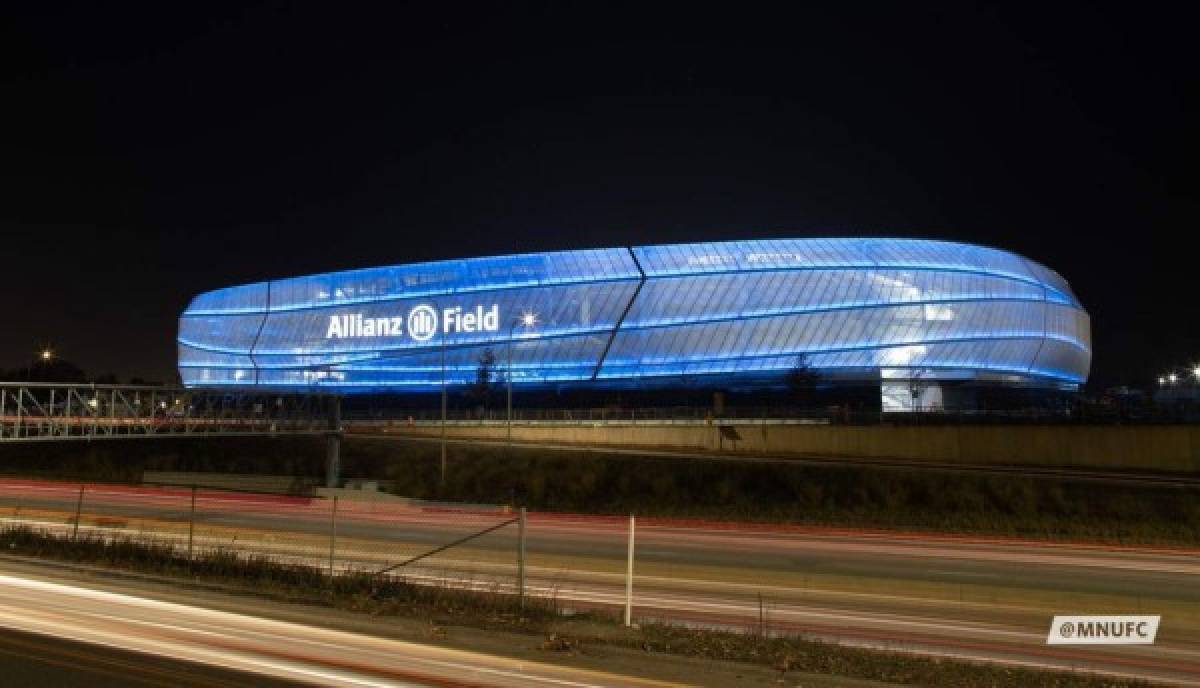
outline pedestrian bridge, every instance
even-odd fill
[[[340,398],[333,394],[295,392],[275,393],[122,385],[0,382],[0,443],[17,442],[216,436],[330,435],[341,433]]]

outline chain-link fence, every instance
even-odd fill
[[[1200,568],[1190,551],[1122,550],[1031,542],[780,525],[648,519],[630,517],[522,511],[508,506],[455,504],[410,500],[365,491],[337,490],[310,497],[203,487],[128,485],[0,479],[0,528],[26,527],[68,538],[131,539],[170,547],[178,557],[218,552],[304,564],[332,577],[352,572],[431,586],[537,598],[565,613],[600,608],[636,624],[660,619],[763,634],[802,633],[834,638],[930,638],[940,644],[957,642],[953,629],[965,623],[998,649],[1044,636],[1044,623],[1056,609],[1100,606],[1115,613],[1169,609],[1172,635],[1162,641],[1165,653],[1200,641]]]
[[[30,529],[71,539],[131,540],[138,543],[164,546],[188,560],[215,552],[316,567],[334,577],[349,572],[387,577],[424,585],[543,598],[564,610],[625,606],[629,572],[629,523],[627,518],[562,514],[526,514],[524,509],[506,506],[453,504],[404,499],[381,493],[351,490],[319,490],[319,497],[177,485],[139,485],[4,479],[0,481],[0,527]]]
[[[515,591],[518,577],[517,533],[520,514],[507,507],[486,506],[452,507],[376,496],[370,502],[333,496],[314,497],[177,486],[146,486],[18,480],[0,480],[0,520],[7,526],[25,526],[69,537],[131,538],[140,542],[167,545],[190,556],[217,550],[245,555],[264,555],[280,561],[319,566],[333,571],[380,571],[428,581],[453,577]]]

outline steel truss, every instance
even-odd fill
[[[118,438],[253,435],[327,435],[341,432],[340,397],[329,394],[288,392],[278,393],[94,384],[0,383],[0,442],[75,440]]]

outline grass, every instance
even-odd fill
[[[530,599],[522,606],[515,595],[412,584],[397,578],[379,578],[362,571],[347,571],[330,579],[325,570],[309,565],[281,561],[268,555],[240,553],[231,548],[204,549],[189,561],[184,551],[167,544],[140,541],[131,537],[111,537],[89,534],[74,538],[22,526],[0,529],[0,551],[25,556],[99,565],[157,575],[184,577],[208,582],[233,583],[277,598],[313,603],[373,614],[446,617],[472,620],[472,625],[518,627],[535,625],[560,616],[553,600]]]
[[[903,685],[980,687],[1025,686],[1032,688],[1049,687],[1084,687],[1145,685],[1141,683],[1085,675],[1038,671],[1030,669],[974,664],[968,662],[915,657],[909,655],[837,646],[796,637],[771,637],[722,631],[698,630],[651,623],[641,628],[640,646],[647,651],[679,654],[712,660],[745,662],[768,665],[781,672],[815,673],[881,681]]]
[[[837,646],[797,637],[693,629],[654,623],[630,630],[620,626],[615,616],[599,612],[564,616],[554,600],[528,599],[523,607],[515,595],[495,591],[479,592],[413,584],[394,579],[379,579],[358,570],[332,578],[318,567],[278,561],[266,556],[240,554],[227,548],[203,552],[189,561],[185,553],[169,545],[142,542],[132,538],[70,537],[19,526],[0,529],[0,551],[24,556],[45,558],[225,584],[259,595],[376,615],[406,616],[488,630],[501,629],[545,636],[541,648],[547,651],[572,651],[584,646],[617,646],[653,653],[671,654],[712,660],[745,662],[772,667],[783,676],[800,671],[910,685],[949,685],[970,688],[1086,688],[1140,686],[1146,684],[1082,674],[1046,672]]]

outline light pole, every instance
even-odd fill
[[[441,308],[438,300],[431,298],[427,299],[433,305],[436,315],[434,320],[435,326],[439,330],[438,335],[440,349],[441,387],[440,412],[440,485],[444,487],[446,478],[447,458],[446,435],[447,406],[446,367],[446,341],[448,329],[442,321],[444,317],[444,312]]]
[[[506,440],[509,449],[511,449],[512,409],[512,345],[514,328],[518,325],[528,328],[533,327],[537,321],[536,313],[526,312],[519,318],[514,318],[510,324],[507,343],[506,385],[507,389],[507,407]]]
[[[440,451],[441,485],[444,489],[446,478],[447,457],[446,436],[447,401],[446,376],[446,343],[447,329],[439,316],[437,320],[437,326],[442,330],[439,334],[441,367],[441,410],[440,433]],[[444,315],[440,308],[435,301],[435,307]]]

